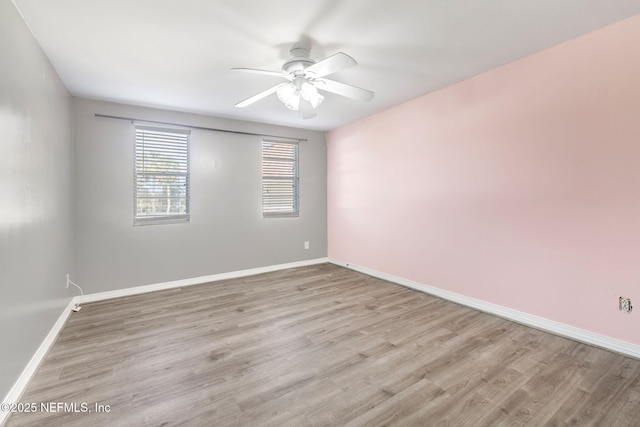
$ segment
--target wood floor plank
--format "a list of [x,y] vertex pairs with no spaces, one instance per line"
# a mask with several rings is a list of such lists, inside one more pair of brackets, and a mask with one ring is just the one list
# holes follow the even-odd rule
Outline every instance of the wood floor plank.
[[[12,413],[6,426],[286,426],[355,426],[400,425],[459,426],[577,425],[584,426],[640,426],[640,361],[536,330],[331,264],[323,264],[86,304],[79,313],[73,313],[24,393],[22,402],[87,403],[92,413],[63,412]],[[97,413],[94,404],[109,405],[109,412]]]

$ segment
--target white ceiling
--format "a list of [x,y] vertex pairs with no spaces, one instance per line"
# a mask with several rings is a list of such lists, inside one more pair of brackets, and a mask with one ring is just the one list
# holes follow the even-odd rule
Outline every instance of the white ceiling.
[[[78,96],[320,130],[335,128],[630,16],[640,13],[639,0],[307,0],[13,0],[70,92]],[[313,119],[303,120],[297,113],[290,111],[273,95],[243,109],[234,108],[235,103],[282,81],[278,78],[230,71],[233,66],[279,71],[291,46],[302,38],[311,39],[313,59],[320,60],[341,50],[358,60],[358,66],[333,74],[330,78],[374,91],[376,97],[368,104],[328,94]]]

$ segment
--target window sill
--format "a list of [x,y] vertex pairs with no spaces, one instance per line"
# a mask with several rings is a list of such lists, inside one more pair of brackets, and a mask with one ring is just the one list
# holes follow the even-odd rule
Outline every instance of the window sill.
[[158,216],[138,217],[134,218],[134,226],[158,225],[162,224],[181,223],[190,222],[190,215],[166,215],[164,216]]

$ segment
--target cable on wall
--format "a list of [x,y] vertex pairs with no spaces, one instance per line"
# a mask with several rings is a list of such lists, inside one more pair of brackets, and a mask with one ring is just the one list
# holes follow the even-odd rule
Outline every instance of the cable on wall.
[[[66,286],[68,288],[70,284],[74,286],[80,290],[81,296],[81,300],[83,296],[84,296],[82,288],[78,285],[72,281],[70,280],[69,275],[68,273],[66,277],[67,281]],[[75,312],[78,312],[81,308],[79,304],[77,302],[71,310]]]
[[105,118],[119,120],[124,120],[132,122],[140,122],[158,124],[173,126],[178,126],[193,129],[211,131],[237,134],[254,136],[278,138],[301,142],[309,140],[302,138],[298,138],[283,136],[249,132],[207,127],[176,123],[159,121],[140,119],[128,117],[108,115],[95,113],[95,117],[100,118]]

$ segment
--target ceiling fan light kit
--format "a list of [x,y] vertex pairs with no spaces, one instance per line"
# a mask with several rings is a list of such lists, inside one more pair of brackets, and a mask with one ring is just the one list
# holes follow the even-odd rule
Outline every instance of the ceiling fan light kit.
[[280,84],[276,92],[277,96],[284,105],[291,110],[298,111],[300,108],[300,103],[301,99],[310,102],[313,109],[317,108],[324,99],[324,96],[321,95],[314,84],[308,81],[303,77],[296,77],[292,82]]
[[243,108],[275,92],[280,101],[290,110],[299,111],[305,120],[316,115],[315,110],[325,98],[317,89],[343,96],[349,98],[367,102],[373,98],[373,92],[350,85],[327,79],[323,77],[356,65],[356,61],[348,55],[341,52],[317,62],[310,58],[308,49],[300,47],[295,47],[290,50],[291,58],[284,63],[281,72],[243,68],[235,68],[231,70],[281,77],[288,80],[288,82],[279,84],[242,101],[236,104],[236,108]]

